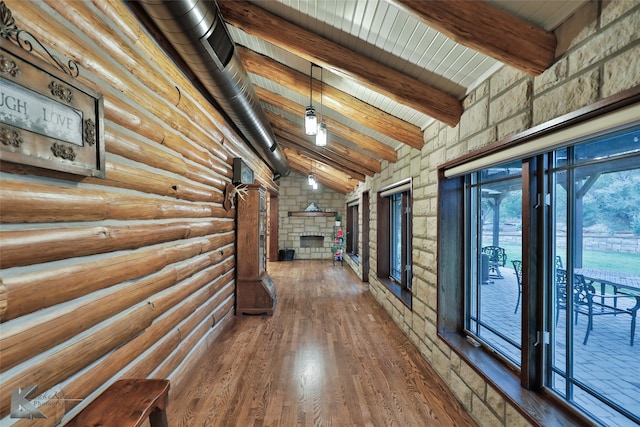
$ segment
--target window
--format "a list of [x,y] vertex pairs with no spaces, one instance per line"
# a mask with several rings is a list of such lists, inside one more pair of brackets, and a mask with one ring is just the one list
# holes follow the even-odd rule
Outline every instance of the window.
[[411,182],[407,181],[382,191],[378,195],[378,267],[377,271],[378,277],[385,285],[409,307],[411,307],[411,241],[412,237],[411,222]]
[[521,279],[514,274],[514,266],[522,261],[522,162],[514,162],[509,164],[488,168],[468,176],[466,184],[468,223],[467,240],[470,243],[466,253],[474,255],[468,257],[473,274],[468,283],[465,299],[467,303],[466,328],[478,339],[486,342],[508,360],[518,366],[521,349],[521,309],[520,305]]
[[548,307],[550,341],[547,347],[546,363],[548,374],[545,385],[601,422],[610,425],[622,425],[629,422],[640,423],[640,409],[638,402],[640,387],[639,376],[628,372],[640,372],[639,343],[632,344],[633,322],[640,304],[640,251],[634,248],[640,241],[640,127],[607,135],[553,152],[549,157],[550,199],[548,240],[550,253],[556,262],[548,266],[551,272]]
[[[509,153],[518,153],[520,158],[508,159],[509,154],[497,154],[495,165],[489,157],[466,172],[463,166],[455,173],[445,171],[440,181],[439,287],[452,281],[461,285],[439,295],[439,332],[445,337],[449,331],[468,336],[486,355],[494,355],[503,364],[519,373],[518,380],[523,388],[548,391],[544,395],[568,404],[578,413],[604,425],[634,425],[640,422],[640,393],[638,343],[633,344],[636,313],[640,310],[640,126],[636,110],[624,125],[592,132],[577,139],[549,144],[546,150],[540,150],[540,144],[521,144]],[[464,254],[459,271],[441,260],[456,253]],[[465,219],[463,225],[456,222],[456,211]],[[451,318],[449,310],[457,310],[459,318]]]
[[347,230],[346,250],[356,261],[358,256],[359,234],[359,219],[358,204],[351,204],[347,206],[346,218],[347,222],[346,226]]

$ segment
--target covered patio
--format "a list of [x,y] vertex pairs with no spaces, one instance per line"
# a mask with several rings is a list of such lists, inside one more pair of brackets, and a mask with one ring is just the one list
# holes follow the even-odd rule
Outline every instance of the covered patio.
[[[637,339],[634,346],[630,346],[631,315],[622,315],[594,316],[594,323],[587,344],[583,344],[587,323],[587,316],[579,314],[577,324],[573,323],[574,317],[571,318],[571,325],[567,324],[566,310],[560,308],[556,327],[551,331],[549,339],[554,345],[546,347],[553,350],[554,370],[566,371],[567,352],[571,352],[573,376],[579,378],[581,383],[591,387],[600,387],[598,391],[608,399],[619,403],[628,408],[640,408],[640,396],[637,391],[640,387],[640,379],[637,374],[640,370],[640,345]],[[520,360],[519,347],[522,324],[522,301],[515,312],[518,296],[518,286],[514,268],[509,268],[512,262],[507,262],[506,266],[500,268],[503,278],[492,277],[487,284],[482,285],[479,294],[480,322],[488,328],[483,328],[482,337],[514,360]],[[574,387],[574,401],[610,425],[621,425],[619,414],[615,415],[606,405],[600,405],[590,395],[581,392],[579,387]],[[624,298],[619,301],[622,307],[626,305],[632,306],[636,303],[634,298]],[[494,327],[504,336],[502,340],[488,329]],[[567,336],[574,336],[571,345],[567,346]],[[567,335],[567,326],[572,328],[572,335]],[[556,389],[564,389],[563,384],[556,384]],[[518,346],[506,344],[510,340]]]

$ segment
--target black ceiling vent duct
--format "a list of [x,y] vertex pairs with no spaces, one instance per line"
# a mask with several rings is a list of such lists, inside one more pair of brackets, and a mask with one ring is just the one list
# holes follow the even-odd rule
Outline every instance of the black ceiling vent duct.
[[284,154],[277,144],[273,131],[246,71],[243,66],[215,2],[210,0],[142,0],[141,4],[145,11],[186,63],[256,151],[272,170],[284,177],[291,172]]

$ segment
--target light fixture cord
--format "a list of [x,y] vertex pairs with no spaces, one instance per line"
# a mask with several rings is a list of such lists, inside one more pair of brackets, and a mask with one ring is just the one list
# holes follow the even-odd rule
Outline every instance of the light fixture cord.
[[311,63],[310,72],[310,104],[308,105],[312,106],[313,105],[312,98],[312,90],[313,82],[312,84],[313,78],[313,63]]
[[321,94],[321,108],[320,112],[321,118],[321,123],[322,123],[324,118],[323,115],[323,69],[321,66],[321,86],[320,90]]

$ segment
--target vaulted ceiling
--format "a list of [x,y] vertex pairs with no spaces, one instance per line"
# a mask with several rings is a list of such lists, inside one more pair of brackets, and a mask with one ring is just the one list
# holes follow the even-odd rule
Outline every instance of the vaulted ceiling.
[[[397,162],[397,150],[404,145],[420,149],[423,144],[422,130],[435,120],[452,127],[457,125],[463,112],[462,101],[466,94],[504,64],[535,76],[550,66],[555,56],[556,40],[552,31],[578,9],[586,0],[449,0],[445,1],[405,0],[217,0],[217,4],[274,131],[279,145],[283,148],[292,170],[303,175],[313,172],[321,184],[342,193],[351,191],[368,176],[380,171],[383,161]],[[329,134],[327,147],[315,147],[314,138],[304,134],[304,109],[310,102],[310,92],[315,108],[324,118]],[[313,85],[310,91],[310,75]]]

